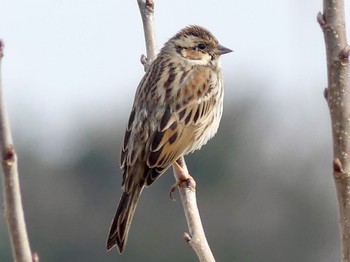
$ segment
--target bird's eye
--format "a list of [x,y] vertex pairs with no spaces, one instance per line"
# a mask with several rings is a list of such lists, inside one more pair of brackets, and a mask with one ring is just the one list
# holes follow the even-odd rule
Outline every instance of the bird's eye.
[[206,47],[207,46],[203,43],[201,43],[197,45],[197,49],[202,50],[204,50]]

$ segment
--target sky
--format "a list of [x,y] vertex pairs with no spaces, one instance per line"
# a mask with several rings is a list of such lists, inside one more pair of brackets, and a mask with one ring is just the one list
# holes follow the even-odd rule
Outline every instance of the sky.
[[[5,43],[5,55],[2,66],[2,83],[16,145],[31,143],[41,157],[53,163],[59,160],[68,161],[76,152],[69,146],[80,139],[81,130],[93,125],[114,129],[123,129],[130,110],[137,85],[144,73],[139,58],[145,51],[141,18],[136,0],[132,1],[51,0],[11,1],[0,0],[0,37]],[[270,116],[257,111],[252,117],[257,120],[251,129],[264,129],[265,159],[272,159],[287,149],[299,150],[301,158],[309,153],[309,148],[322,148],[319,137],[330,137],[324,143],[329,146],[331,140],[328,108],[322,93],[327,84],[325,50],[322,31],[316,21],[316,15],[322,8],[322,0],[265,0],[225,1],[201,0],[155,1],[155,25],[158,48],[182,28],[190,24],[202,25],[211,31],[221,43],[235,51],[221,58],[225,81],[225,105],[235,103],[247,97],[253,97],[268,101]],[[270,128],[263,125],[271,122],[269,118],[279,118],[278,125]],[[348,39],[350,30],[350,13],[347,17]],[[350,10],[350,1],[346,1],[346,10]]]
[[[3,63],[3,85],[12,124],[16,129],[26,128],[28,135],[40,136],[40,140],[51,141],[53,131],[57,143],[63,146],[84,124],[92,119],[112,118],[117,114],[128,114],[138,82],[143,74],[143,69],[139,61],[140,57],[145,51],[141,19],[136,1],[45,1],[41,0],[25,1],[6,1],[0,0],[0,36],[5,42],[5,57]],[[322,33],[315,19],[316,15],[322,8],[321,1],[272,0],[264,1],[253,0],[243,1],[187,1],[181,0],[174,4],[167,1],[156,1],[155,25],[157,36],[158,48],[180,29],[189,24],[200,24],[214,33],[222,44],[234,50],[234,53],[223,58],[223,67],[225,78],[231,81],[233,85],[226,88],[227,99],[238,99],[242,95],[254,95],[268,97],[279,106],[288,107],[290,100],[311,97],[320,94],[326,84],[324,43]],[[240,83],[254,81],[265,83],[259,90],[245,90],[240,87]]]

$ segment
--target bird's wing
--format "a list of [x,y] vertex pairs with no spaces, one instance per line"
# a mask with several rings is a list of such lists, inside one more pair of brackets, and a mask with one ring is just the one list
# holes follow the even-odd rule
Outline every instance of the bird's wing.
[[[135,168],[144,168],[144,177],[140,178],[145,182],[147,186],[151,184],[175,161],[180,157],[188,152],[198,135],[198,132],[203,132],[204,127],[202,124],[208,116],[213,107],[216,102],[216,96],[218,91],[215,87],[216,77],[213,73],[212,69],[207,67],[201,67],[191,70],[184,78],[181,85],[176,80],[168,84],[168,88],[171,92],[165,100],[164,104],[154,106],[152,114],[145,112],[144,117],[140,109],[144,106],[138,107],[135,105],[140,104],[135,101],[133,109],[130,115],[124,138],[121,154],[121,166],[123,170],[123,184],[127,181],[134,180],[138,178],[127,179],[137,173]],[[137,99],[151,91],[146,85],[143,90],[139,89],[136,95]],[[126,182],[126,190],[130,186]],[[162,85],[156,88],[165,88]]]
[[147,157],[147,165],[153,170],[147,175],[146,184],[150,185],[157,177],[180,157],[188,152],[198,137],[198,132],[203,132],[206,120],[216,101],[218,89],[213,86],[216,81],[215,76],[211,68],[207,67],[200,67],[192,71],[183,82],[180,88],[172,88],[175,92],[172,97],[172,100],[168,102],[166,107],[157,127],[156,131],[151,138],[151,142],[149,145]]

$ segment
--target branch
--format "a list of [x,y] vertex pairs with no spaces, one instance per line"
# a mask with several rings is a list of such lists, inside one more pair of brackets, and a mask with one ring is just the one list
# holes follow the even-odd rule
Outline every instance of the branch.
[[[185,183],[180,183],[178,186],[189,230],[189,234],[184,232],[184,240],[189,243],[197,255],[200,262],[215,262],[215,260],[206,239],[199,213],[197,205],[195,189],[195,182],[192,177]],[[138,2],[143,23],[146,47],[147,51],[147,60],[144,55],[141,57],[141,61],[147,71],[152,62],[156,57],[156,45],[154,29],[154,0],[138,0]],[[177,162],[185,173],[189,176],[188,170],[184,159],[182,156]],[[175,179],[178,181],[180,176],[173,165]]]
[[137,0],[138,2],[139,7],[142,19],[144,32],[145,41],[147,54],[147,57],[144,55],[141,56],[141,62],[144,66],[145,71],[147,72],[151,64],[155,59],[157,55],[157,50],[155,37],[154,22],[154,1],[152,0]]
[[2,182],[4,198],[5,218],[7,222],[13,253],[14,261],[19,262],[31,262],[37,260],[37,255],[32,256],[27,234],[21,198],[21,195],[19,183],[19,178],[17,168],[17,157],[13,143],[8,119],[4,103],[1,80],[1,66],[3,54],[3,43],[0,39],[0,144],[3,175]]
[[[184,233],[184,237],[185,241],[189,243],[199,259],[200,262],[215,262],[215,260],[208,243],[205,234],[202,224],[197,204],[196,197],[196,184],[193,178],[189,174],[184,158],[183,156],[176,162],[181,166],[183,174],[182,175],[190,177],[185,183],[180,183],[178,187],[184,209],[185,214],[189,230],[189,233]],[[178,182],[180,174],[176,169],[174,165],[173,167],[174,175]]]
[[343,261],[350,261],[350,189],[350,95],[349,55],[350,48],[347,42],[346,35],[344,4],[344,0],[323,0],[323,13],[318,13],[317,20],[323,31],[326,48],[327,64],[328,86],[325,90],[324,95],[328,103],[331,119],[333,143],[333,177],[335,181],[339,207],[340,226],[342,245]]

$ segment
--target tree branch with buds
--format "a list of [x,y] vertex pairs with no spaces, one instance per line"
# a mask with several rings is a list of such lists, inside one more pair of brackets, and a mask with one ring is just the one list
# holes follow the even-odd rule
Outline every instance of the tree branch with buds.
[[32,255],[26,229],[23,209],[20,189],[17,162],[17,158],[14,146],[7,114],[4,102],[1,78],[1,68],[4,48],[3,41],[0,39],[0,144],[2,167],[2,183],[4,199],[4,211],[10,237],[14,261],[19,262],[27,262],[38,261],[37,253]]
[[[192,177],[185,182],[179,183],[178,187],[182,202],[189,230],[189,233],[184,233],[184,240],[189,243],[197,255],[200,262],[215,262],[215,260],[206,238],[200,217],[196,199],[195,182]],[[156,58],[157,52],[155,37],[154,22],[154,0],[137,0],[142,18],[144,31],[147,54],[147,58],[142,54],[141,61],[146,72],[148,70],[152,62]],[[176,181],[179,181],[181,177],[185,176],[190,177],[184,158],[182,157],[176,161],[181,170],[174,165],[173,168],[174,174]]]
[[151,64],[156,57],[157,55],[157,51],[155,35],[154,24],[154,1],[152,0],[138,0],[139,9],[141,14],[143,25],[145,41],[146,49],[147,56],[143,55],[141,57],[141,62],[144,66],[145,71],[149,71],[148,70]]
[[342,247],[343,261],[350,261],[350,189],[350,95],[350,82],[349,59],[350,47],[347,42],[346,35],[344,4],[344,0],[323,0],[323,13],[318,13],[317,20],[323,31],[326,48],[327,63],[328,85],[324,92],[324,95],[329,107],[332,127],[333,147],[333,177],[335,181],[339,207],[339,218]]

